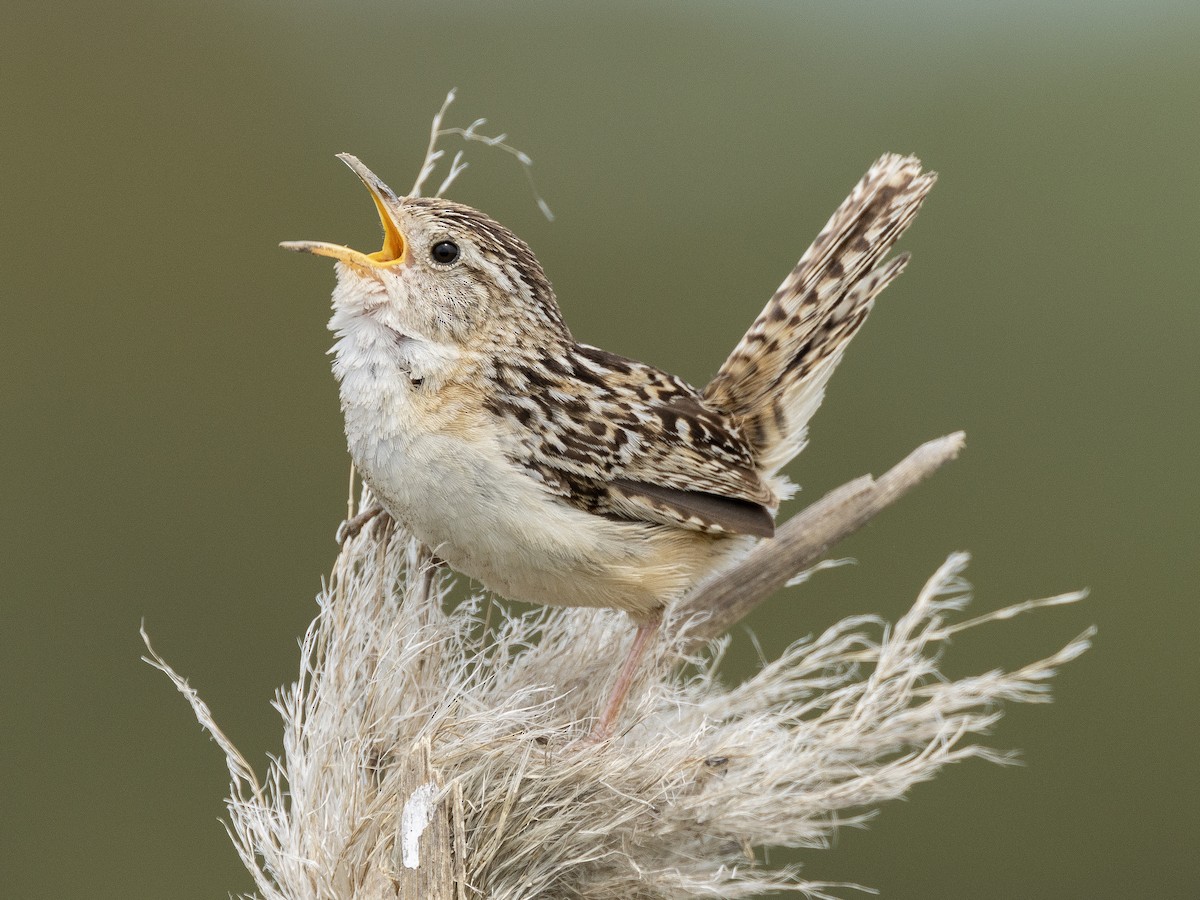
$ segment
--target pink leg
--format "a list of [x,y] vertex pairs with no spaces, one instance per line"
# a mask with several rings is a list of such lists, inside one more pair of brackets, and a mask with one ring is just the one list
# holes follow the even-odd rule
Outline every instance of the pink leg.
[[603,741],[610,737],[614,725],[621,712],[628,693],[645,654],[656,635],[662,623],[661,615],[648,622],[639,624],[631,649],[621,669],[599,720],[588,738],[591,742]]

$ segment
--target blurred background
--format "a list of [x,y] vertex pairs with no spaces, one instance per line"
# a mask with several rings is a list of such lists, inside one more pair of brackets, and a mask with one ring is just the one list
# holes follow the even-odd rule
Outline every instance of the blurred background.
[[[704,383],[859,175],[881,151],[916,152],[942,179],[902,247],[915,256],[847,355],[792,474],[805,490],[786,512],[863,472],[881,472],[926,438],[965,428],[966,454],[835,552],[859,560],[772,600],[748,622],[768,655],[852,612],[899,617],[949,551],[971,550],[976,611],[1086,586],[1091,599],[960,635],[945,660],[955,676],[1043,657],[1095,622],[1097,646],[1054,680],[1054,706],[1012,708],[990,743],[1022,752],[1020,768],[967,762],[884,809],[867,831],[845,830],[831,851],[770,852],[770,862],[802,862],[808,878],[862,882],[893,898],[1196,897],[1200,880],[1197,804],[1197,388],[1200,93],[1200,8],[1189,2],[646,3],[168,2],[161,0],[52,4],[7,0],[0,12],[3,79],[0,275],[3,616],[3,876],[8,897],[222,897],[251,887],[220,825],[227,780],[221,757],[168,682],[141,662],[140,621],[252,761],[281,749],[272,692],[295,676],[298,649],[345,505],[347,463],[325,327],[332,266],[276,249],[280,239],[324,239],[376,247],[379,227],[366,194],[333,154],[351,150],[401,190],[413,183],[431,118],[449,87],[460,88],[449,125],[485,116],[533,158],[538,187],[558,216],[545,222],[515,161],[476,145],[451,197],[487,210],[529,240],[546,267],[577,337]],[[758,664],[752,640],[738,633],[730,677]]]

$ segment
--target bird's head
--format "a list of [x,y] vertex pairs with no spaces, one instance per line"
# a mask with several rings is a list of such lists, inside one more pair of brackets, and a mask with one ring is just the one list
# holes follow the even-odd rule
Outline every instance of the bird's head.
[[551,286],[531,249],[510,231],[474,208],[442,199],[399,196],[352,154],[338,155],[357,174],[372,196],[383,230],[383,246],[368,254],[342,245],[310,241],[284,242],[284,248],[331,257],[337,261],[337,285],[333,296],[334,316],[367,317],[399,332],[462,345],[512,345],[536,335],[570,340]]

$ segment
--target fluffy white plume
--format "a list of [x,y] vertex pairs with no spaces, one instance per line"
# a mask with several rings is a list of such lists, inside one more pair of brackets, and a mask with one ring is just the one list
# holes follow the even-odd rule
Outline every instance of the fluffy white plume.
[[[678,621],[629,699],[626,730],[607,743],[585,741],[632,631],[624,615],[562,608],[515,615],[481,596],[444,612],[448,577],[403,533],[363,533],[346,542],[303,644],[299,679],[276,699],[284,724],[284,752],[261,782],[191,688],[152,651],[153,662],[173,679],[226,754],[231,777],[230,833],[264,900],[438,896],[429,879],[444,884],[447,899],[750,897],[781,888],[823,898],[846,886],[807,882],[794,870],[774,871],[755,864],[758,846],[824,847],[838,826],[862,822],[879,803],[901,796],[948,764],[974,755],[1000,762],[1006,758],[972,741],[1000,718],[999,701],[1044,703],[1053,671],[1088,647],[1089,631],[1052,656],[1020,669],[949,681],[937,671],[942,642],[961,627],[948,620],[968,602],[964,555],[953,555],[929,581],[908,614],[893,626],[871,615],[846,619],[815,639],[800,640],[742,684],[728,688],[716,677],[723,641],[679,664],[689,627]],[[1080,599],[1074,594],[1020,605],[1021,609]],[[1008,617],[1004,610],[974,622]]]

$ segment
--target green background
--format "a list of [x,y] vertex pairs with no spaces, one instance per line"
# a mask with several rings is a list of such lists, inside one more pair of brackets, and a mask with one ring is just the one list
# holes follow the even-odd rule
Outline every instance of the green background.
[[[865,167],[882,151],[916,152],[943,177],[903,246],[915,257],[848,354],[793,473],[809,499],[856,475],[884,470],[920,441],[963,427],[969,436],[965,456],[836,551],[859,560],[772,601],[750,621],[768,654],[853,612],[899,616],[950,550],[972,550],[977,611],[1087,585],[1091,599],[960,636],[945,663],[957,675],[1049,654],[1094,621],[1097,646],[1055,679],[1055,705],[1012,709],[991,743],[1023,750],[1024,767],[961,764],[884,810],[867,831],[843,831],[834,850],[771,854],[772,861],[802,860],[809,878],[860,881],[893,898],[1197,897],[1197,420],[1200,9],[1194,3],[361,3],[276,2],[35,4],[9,0],[0,9],[2,446],[3,890],[7,897],[214,898],[251,887],[218,822],[227,781],[221,757],[165,679],[140,662],[139,620],[253,761],[280,746],[271,692],[290,679],[344,503],[347,466],[335,388],[325,355],[330,266],[275,249],[277,240],[311,238],[374,246],[378,227],[365,193],[332,154],[350,150],[402,189],[415,177],[431,115],[450,86],[461,88],[454,124],[485,115],[534,158],[539,187],[559,218],[543,221],[513,160],[477,147],[451,196],[491,212],[529,240],[551,275],[577,337],[704,382]],[[740,635],[732,670],[754,666],[754,646]]]

